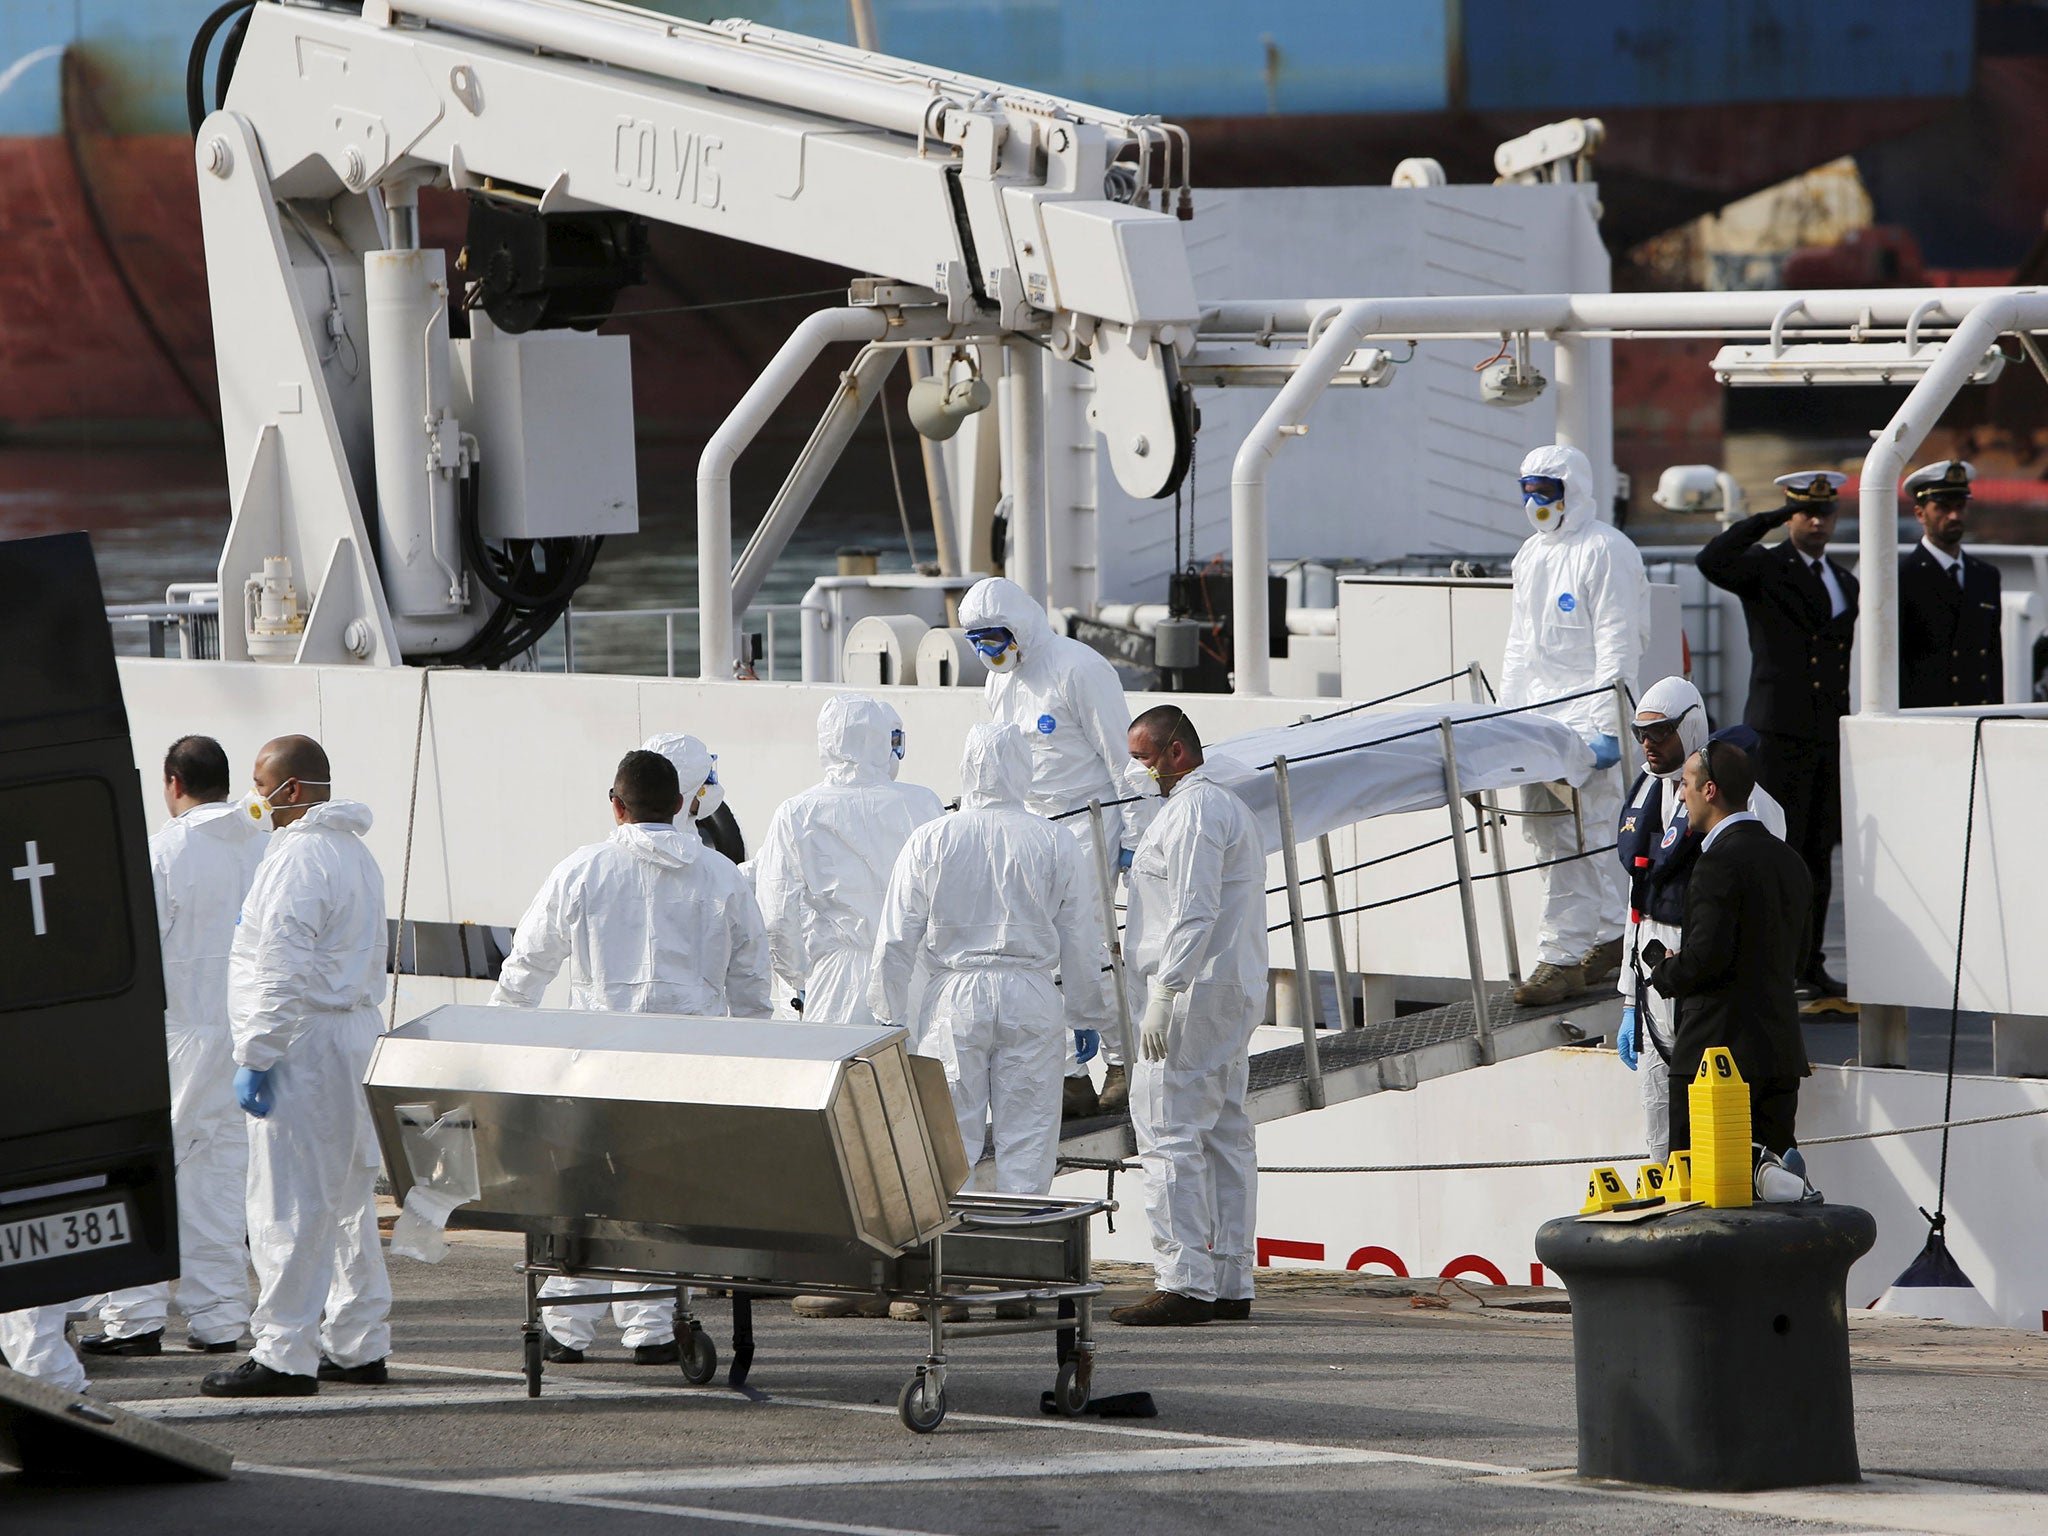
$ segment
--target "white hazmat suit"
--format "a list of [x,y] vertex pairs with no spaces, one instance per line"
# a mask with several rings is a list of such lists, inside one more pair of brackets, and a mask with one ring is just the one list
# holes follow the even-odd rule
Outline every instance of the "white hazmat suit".
[[259,1282],[251,1357],[276,1372],[313,1376],[322,1354],[344,1368],[367,1364],[388,1355],[390,1290],[375,1219],[374,1180],[380,1157],[361,1084],[381,1025],[378,1009],[386,987],[387,922],[382,873],[361,838],[373,822],[367,806],[340,799],[312,805],[303,816],[273,833],[245,901],[230,953],[228,996],[235,1064],[269,1072],[270,1111],[249,1121],[248,1227],[250,1251]]
[[[921,960],[930,977],[912,1033],[917,1051],[943,1062],[969,1162],[980,1159],[986,1123],[993,1117],[996,1191],[1033,1195],[1048,1191],[1056,1163],[1067,1027],[1107,1029],[1110,1005],[1098,881],[1075,840],[1025,807],[1031,784],[1031,751],[1022,733],[1008,725],[977,725],[969,731],[962,762],[963,809],[913,830],[896,862],[882,912],[868,1002],[876,1018],[908,1026],[913,976]],[[1053,979],[1056,967],[1064,978],[1065,1004]]]
[[895,782],[891,774],[895,712],[863,695],[841,694],[828,699],[818,717],[818,749],[826,780],[782,803],[753,859],[755,890],[767,929],[772,965],[780,982],[804,999],[803,1018],[817,1023],[872,1024],[868,995],[877,919],[897,857],[914,829],[944,814],[936,793],[921,785]]
[[[1675,1001],[1646,984],[1649,966],[1640,962],[1641,947],[1657,939],[1674,952],[1683,946],[1680,924],[1660,921],[1631,907],[1624,936],[1624,960],[1615,984],[1626,1003],[1638,1006],[1637,1073],[1650,1161],[1662,1161],[1669,1155],[1669,1056],[1675,1037]],[[1679,787],[1685,761],[1707,741],[1710,729],[1704,702],[1694,685],[1680,677],[1666,677],[1645,690],[1638,704],[1637,719],[1650,715],[1677,720],[1682,754],[1678,768],[1664,775],[1641,769],[1643,782],[1621,810],[1624,821],[1632,814],[1648,815],[1674,845],[1684,834],[1682,828],[1673,836],[1674,821],[1684,816]],[[1784,810],[1759,784],[1752,791],[1749,808],[1776,837],[1785,837]]]
[[[260,827],[231,802],[216,802],[187,809],[150,838],[150,850],[166,990],[165,1022],[171,1086],[180,1261],[174,1296],[195,1340],[210,1344],[238,1340],[250,1318],[246,1241],[248,1119],[233,1095],[235,1066],[227,1000],[229,959],[245,897],[267,846]],[[100,1309],[108,1338],[132,1338],[164,1328],[174,1289],[167,1283],[109,1293]]]
[[[764,1018],[769,1014],[767,941],[752,893],[732,862],[705,844],[689,825],[622,824],[605,841],[579,849],[554,868],[522,919],[490,1002],[534,1008],[566,961],[569,967],[569,1007],[580,1010]],[[609,1303],[627,1348],[668,1344],[674,1340],[674,1308],[669,1302]],[[577,1350],[590,1348],[607,1302],[544,1308],[544,1324],[558,1343]],[[542,1284],[540,1297],[610,1292],[621,1296],[656,1288],[648,1283],[590,1281],[555,1275]]]
[[1136,849],[1131,872],[1126,948],[1134,1018],[1156,989],[1173,995],[1166,1060],[1141,1059],[1132,1070],[1131,1107],[1156,1262],[1157,1288],[1206,1301],[1248,1299],[1253,1293],[1256,1156],[1253,1126],[1245,1107],[1250,1039],[1264,1012],[1268,969],[1265,860],[1260,832],[1245,802],[1198,767],[1177,781]]
[[82,1361],[65,1335],[71,1305],[61,1303],[0,1313],[0,1355],[4,1355],[9,1368],[19,1374],[65,1391],[84,1392],[89,1385]]
[[[1553,445],[1535,449],[1523,460],[1521,475],[1556,478],[1565,484],[1563,513],[1524,542],[1514,559],[1512,608],[1499,698],[1505,706],[1528,705],[1608,685],[1619,675],[1633,690],[1650,637],[1649,588],[1640,555],[1628,537],[1597,516],[1591,466],[1580,449]],[[1547,868],[1537,962],[1575,966],[1593,949],[1621,935],[1627,910],[1627,885],[1611,854],[1594,853]],[[1524,824],[1540,861],[1563,860],[1579,852],[1569,807],[1544,785],[1531,785],[1522,791],[1525,811],[1568,813],[1533,816]],[[1602,847],[1617,820],[1626,780],[1611,768],[1597,770],[1577,789],[1588,850]],[[1601,692],[1545,710],[1589,740],[1627,737],[1611,692]]]
[[[1016,640],[1012,661],[1001,667],[992,666],[983,688],[993,722],[1017,726],[1030,743],[1031,778],[1026,805],[1045,818],[1084,810],[1092,798],[1105,802],[1104,833],[1114,851],[1124,835],[1118,807],[1108,804],[1127,797],[1123,776],[1129,761],[1127,734],[1131,716],[1122,684],[1109,660],[1084,644],[1056,633],[1043,608],[1018,584],[997,576],[977,582],[960,601],[959,620],[965,630],[1005,628]],[[1070,815],[1058,824],[1079,842],[1091,871],[1097,861],[1090,817]],[[1121,1049],[1112,1029],[1103,1035],[1104,1057],[1113,1064],[1121,1062]],[[1087,1069],[1069,1055],[1068,1075],[1084,1076]],[[1073,1019],[1072,1029],[1089,1027]]]

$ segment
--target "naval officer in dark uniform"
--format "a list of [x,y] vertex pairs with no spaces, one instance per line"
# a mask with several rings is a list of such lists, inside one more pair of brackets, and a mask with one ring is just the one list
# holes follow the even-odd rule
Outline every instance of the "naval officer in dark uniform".
[[[1804,471],[1776,479],[1787,499],[1782,507],[1738,521],[1701,548],[1695,563],[1706,579],[1741,598],[1753,657],[1744,722],[1758,732],[1757,777],[1785,809],[1787,842],[1802,855],[1811,878],[1810,942],[1799,978],[1803,1001],[1845,997],[1846,986],[1823,969],[1822,942],[1831,894],[1831,857],[1841,837],[1839,720],[1849,709],[1849,664],[1858,609],[1858,581],[1847,569],[1824,553],[1836,525],[1838,490],[1848,477],[1834,471]],[[1786,541],[1766,548],[1759,541],[1780,525],[1789,528]]]
[[1943,460],[1916,470],[1904,483],[1924,532],[1920,543],[1900,558],[1898,588],[1900,619],[1900,703],[1903,708],[1993,705],[2003,703],[2000,572],[1986,561],[1963,556],[1964,517],[1972,495],[1973,467],[1962,460]]

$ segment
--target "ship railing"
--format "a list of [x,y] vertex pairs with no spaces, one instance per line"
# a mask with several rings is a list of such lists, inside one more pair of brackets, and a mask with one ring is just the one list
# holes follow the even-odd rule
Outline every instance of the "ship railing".
[[188,600],[157,603],[108,604],[105,611],[109,625],[140,626],[146,631],[147,654],[152,658],[220,659],[219,607],[217,601]]
[[[578,672],[578,629],[588,621],[661,621],[663,632],[662,651],[665,677],[678,677],[678,620],[685,631],[682,676],[695,677],[698,670],[696,657],[698,608],[694,606],[614,609],[580,609],[572,606],[564,615],[562,633],[565,672]],[[761,680],[777,680],[782,662],[791,662],[791,676],[800,675],[800,662],[796,661],[802,635],[796,624],[777,621],[796,619],[802,610],[799,604],[757,604],[751,605],[741,619],[742,653]],[[785,643],[791,648],[788,656],[782,655]]]

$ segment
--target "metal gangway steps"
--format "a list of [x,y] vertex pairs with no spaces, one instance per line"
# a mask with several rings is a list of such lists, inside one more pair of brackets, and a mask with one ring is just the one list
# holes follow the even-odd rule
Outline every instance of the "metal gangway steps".
[[[1414,1089],[1421,1082],[1486,1065],[1473,1001],[1465,998],[1353,1029],[1319,1030],[1316,1048],[1324,1105],[1346,1102],[1381,1091]],[[1503,988],[1488,998],[1493,1062],[1611,1035],[1621,1000],[1611,988],[1600,987],[1553,1005],[1523,1008],[1512,1001],[1512,988]],[[1314,1110],[1307,1047],[1294,1044],[1254,1054],[1251,1060],[1247,1108],[1255,1125]],[[1058,1153],[1065,1171],[1121,1162],[1135,1156],[1137,1148],[1127,1112],[1065,1121]]]

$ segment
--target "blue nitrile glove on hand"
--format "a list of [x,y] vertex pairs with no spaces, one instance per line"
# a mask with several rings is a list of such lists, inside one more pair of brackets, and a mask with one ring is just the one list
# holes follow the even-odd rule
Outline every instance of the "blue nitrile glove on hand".
[[1100,1047],[1100,1033],[1094,1030],[1074,1030],[1076,1060],[1081,1063],[1086,1063],[1096,1056]]
[[1639,1069],[1637,1007],[1625,1004],[1616,1040],[1616,1048],[1623,1063],[1631,1072]]
[[1603,734],[1590,739],[1588,743],[1594,755],[1594,765],[1597,770],[1605,770],[1614,766],[1620,761],[1621,752],[1619,739],[1613,735]]
[[1119,850],[1118,867],[1120,871],[1127,872],[1131,869],[1134,857],[1134,850],[1129,847],[1124,847]]
[[269,1082],[270,1070],[242,1067],[237,1070],[234,1080],[234,1091],[238,1104],[249,1114],[258,1118],[266,1118],[273,1106]]

